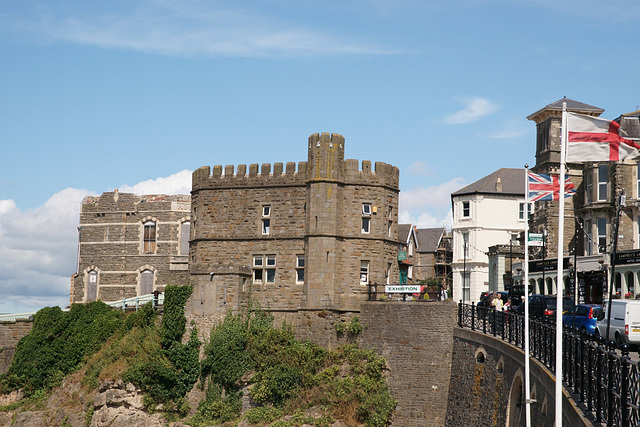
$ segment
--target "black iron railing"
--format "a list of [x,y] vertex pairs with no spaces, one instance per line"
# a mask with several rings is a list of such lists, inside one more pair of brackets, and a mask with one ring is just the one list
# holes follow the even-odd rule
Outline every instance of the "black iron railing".
[[[620,354],[616,351],[614,342],[605,343],[605,338],[579,333],[573,329],[563,328],[563,349],[563,379],[565,388],[574,394],[574,398],[583,404],[587,412],[599,423],[605,423],[609,426],[640,426],[640,370],[637,362],[629,358],[629,344],[622,344]],[[460,302],[458,306],[458,326],[489,334],[524,349],[524,317],[514,312],[507,312]],[[555,370],[555,339],[556,335],[555,318],[551,321],[534,320],[529,321],[530,355],[535,358],[553,371]]]

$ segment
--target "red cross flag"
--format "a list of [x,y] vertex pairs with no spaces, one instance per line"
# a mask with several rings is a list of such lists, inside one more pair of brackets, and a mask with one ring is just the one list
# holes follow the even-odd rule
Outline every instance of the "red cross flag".
[[566,161],[570,163],[607,161],[619,161],[640,156],[640,145],[635,141],[620,136],[620,126],[617,122],[575,113],[567,112],[568,143]]

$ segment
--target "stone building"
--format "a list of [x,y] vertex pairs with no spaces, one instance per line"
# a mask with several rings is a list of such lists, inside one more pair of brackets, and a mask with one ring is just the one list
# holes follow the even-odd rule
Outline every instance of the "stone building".
[[387,283],[412,284],[416,282],[414,264],[418,263],[417,245],[418,246],[415,226],[412,224],[399,224],[398,229],[398,236],[400,244],[400,250],[398,254],[399,276],[398,278],[387,277]]
[[[561,287],[563,294],[575,296],[578,302],[598,303],[608,296],[608,275],[615,262],[615,293],[621,297],[635,297],[640,290],[636,284],[640,277],[640,226],[640,165],[636,159],[619,162],[567,163],[565,172],[576,186],[576,195],[565,200],[563,248],[564,270]],[[546,106],[527,117],[536,123],[537,131],[535,173],[559,173],[561,141],[561,123],[563,102],[567,104],[567,111],[599,117],[605,109],[564,98]],[[536,202],[530,226],[531,232],[546,234],[546,264],[555,264],[537,273],[531,274],[529,283],[533,293],[554,293],[558,292],[557,271],[554,267],[557,263],[558,202]],[[627,138],[640,138],[639,110],[613,119],[620,125],[621,134]],[[611,256],[614,243],[617,204],[621,194],[625,194],[626,202],[620,210],[620,218],[617,245],[618,256],[613,261]],[[573,287],[577,273],[578,287]],[[540,254],[533,254],[533,258],[542,258]]]
[[414,268],[414,275],[418,281],[434,279],[446,289],[450,291],[452,278],[451,275],[452,250],[451,233],[447,231],[444,227],[433,228],[415,229],[418,243],[417,254],[418,252],[418,261]]
[[312,134],[308,141],[308,159],[299,163],[250,165],[202,167],[194,171],[192,179],[191,215],[192,219],[189,268],[191,282],[196,286],[188,308],[196,315],[216,317],[245,304],[250,297],[274,313],[290,314],[292,319],[300,312],[359,312],[361,302],[366,300],[370,283],[385,284],[388,277],[398,277],[398,210],[399,168],[384,163],[363,161],[360,169],[357,160],[344,160],[345,139],[339,134]]
[[86,302],[95,300],[112,301],[151,293],[155,290],[162,291],[167,284],[189,284],[188,257],[190,226],[190,197],[186,195],[153,195],[139,196],[114,190],[98,197],[88,196],[82,201],[79,225],[78,271],[72,276],[71,302]]

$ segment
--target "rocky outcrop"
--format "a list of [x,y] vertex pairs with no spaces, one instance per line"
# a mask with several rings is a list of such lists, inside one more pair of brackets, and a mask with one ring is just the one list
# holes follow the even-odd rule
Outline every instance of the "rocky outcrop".
[[142,392],[130,383],[125,383],[121,381],[101,383],[98,394],[94,400],[93,407],[94,410],[91,422],[91,427],[100,427],[104,426],[117,427],[129,427],[138,426],[161,427],[166,425],[166,419],[160,414],[149,414],[144,411],[143,398]]

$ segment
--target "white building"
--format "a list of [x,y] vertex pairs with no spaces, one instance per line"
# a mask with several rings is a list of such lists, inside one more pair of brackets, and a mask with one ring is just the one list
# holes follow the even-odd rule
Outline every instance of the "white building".
[[516,240],[520,232],[524,231],[526,225],[525,216],[525,169],[502,168],[483,178],[451,194],[453,217],[452,233],[453,237],[453,259],[452,263],[453,289],[453,297],[456,302],[462,300],[466,303],[478,301],[482,292],[489,291],[489,269],[488,250],[491,245],[509,244],[510,240]]

